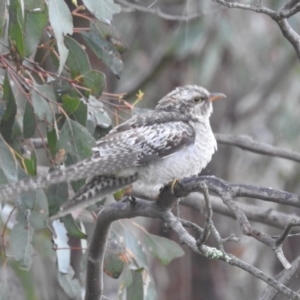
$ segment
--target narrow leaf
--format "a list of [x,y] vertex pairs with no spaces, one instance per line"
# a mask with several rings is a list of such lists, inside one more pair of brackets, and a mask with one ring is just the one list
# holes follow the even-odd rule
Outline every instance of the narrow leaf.
[[126,299],[129,300],[143,300],[144,298],[143,283],[142,270],[138,270],[136,271],[132,271],[132,284],[127,288],[127,292],[126,295],[127,295]]
[[0,135],[0,167],[2,170],[6,178],[9,182],[16,182],[18,179],[18,172],[17,163],[15,158],[8,146],[5,142],[3,138]]
[[61,73],[67,59],[68,54],[68,50],[64,43],[64,35],[73,33],[73,25],[72,16],[68,7],[64,0],[49,0],[45,2],[47,2],[49,13],[49,19],[55,35],[60,56],[60,59],[58,73],[59,74]]
[[34,135],[36,127],[36,119],[34,113],[34,109],[32,105],[28,102],[27,101],[25,108],[23,120],[23,137],[26,139],[31,137]]
[[34,7],[34,10],[25,9],[25,13],[26,11],[25,18],[25,30],[24,34],[25,52],[25,56],[27,57],[31,55],[36,49],[39,44],[42,37],[43,30],[47,24],[48,20],[48,14],[46,5],[40,3],[41,7]]
[[3,137],[8,143],[12,143],[12,130],[14,123],[17,110],[17,108],[14,95],[11,87],[10,80],[7,73],[6,74],[3,86],[4,93],[3,94],[3,98],[6,104],[6,108],[4,113],[1,119],[0,126],[0,131]]
[[16,62],[20,60],[24,57],[24,38],[23,33],[24,27],[23,29],[24,24],[21,5],[19,0],[12,0],[10,1],[9,10],[9,30],[8,28],[10,46],[12,55],[14,59]]
[[20,262],[22,269],[29,270],[31,266],[32,262],[33,249],[32,245],[33,229],[28,222],[24,217],[19,215],[18,218],[19,222],[13,227],[11,234],[11,243],[13,254],[16,260]]

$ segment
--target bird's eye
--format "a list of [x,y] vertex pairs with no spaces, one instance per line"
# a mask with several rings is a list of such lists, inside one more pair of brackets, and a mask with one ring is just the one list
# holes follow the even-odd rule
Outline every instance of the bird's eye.
[[201,102],[203,99],[201,97],[197,96],[193,98],[193,101],[196,103]]

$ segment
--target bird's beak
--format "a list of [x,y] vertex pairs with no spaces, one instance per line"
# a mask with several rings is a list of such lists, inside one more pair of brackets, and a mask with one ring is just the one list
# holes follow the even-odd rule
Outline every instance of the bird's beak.
[[226,95],[221,93],[210,93],[209,98],[207,98],[211,101],[214,101],[219,99],[226,98]]

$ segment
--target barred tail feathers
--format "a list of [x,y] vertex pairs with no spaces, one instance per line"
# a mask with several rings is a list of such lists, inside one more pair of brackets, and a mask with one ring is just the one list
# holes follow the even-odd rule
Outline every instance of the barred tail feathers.
[[[86,178],[95,175],[96,168],[94,166],[91,168],[86,164],[80,161],[80,163],[67,167],[63,169],[56,170],[40,176],[27,178],[14,183],[3,185],[0,189],[0,201],[8,200],[12,197],[20,194],[23,192],[34,190],[47,187],[52,184],[55,184],[66,181],[74,181]],[[101,169],[101,167],[98,167],[98,173]]]
[[99,201],[104,197],[121,189],[131,184],[136,181],[138,178],[137,172],[133,175],[125,177],[103,176],[104,175],[94,177],[94,178],[80,189],[78,190],[76,194],[73,198],[62,205],[60,212],[59,212],[50,218],[52,220],[62,217],[68,214],[75,209],[84,208],[93,204]]

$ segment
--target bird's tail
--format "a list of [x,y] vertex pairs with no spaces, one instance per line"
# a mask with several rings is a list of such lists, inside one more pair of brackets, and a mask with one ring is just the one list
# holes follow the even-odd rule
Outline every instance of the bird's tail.
[[63,169],[59,169],[40,176],[27,178],[14,183],[7,184],[0,187],[0,201],[5,201],[24,192],[38,189],[39,188],[44,188],[54,184],[66,181],[74,181],[86,178],[94,175],[100,172],[101,168],[99,164],[88,169],[86,162],[84,161],[79,163],[72,165]]
[[127,186],[131,184],[137,180],[137,173],[130,176],[125,177],[103,176],[104,175],[94,177],[94,178],[80,189],[78,190],[76,194],[73,198],[62,205],[60,211],[49,219],[53,220],[62,217],[68,214],[75,209],[81,209],[85,207],[89,206],[97,202],[102,198]]

